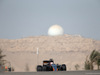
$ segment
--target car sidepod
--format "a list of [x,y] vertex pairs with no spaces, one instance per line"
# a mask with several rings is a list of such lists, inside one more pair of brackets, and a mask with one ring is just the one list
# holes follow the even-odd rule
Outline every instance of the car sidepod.
[[58,71],[57,66],[54,64],[51,65],[53,69],[53,71]]

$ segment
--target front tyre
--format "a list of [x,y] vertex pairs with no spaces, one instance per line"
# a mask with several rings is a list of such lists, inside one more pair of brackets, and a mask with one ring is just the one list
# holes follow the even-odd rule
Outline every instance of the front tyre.
[[64,64],[62,64],[62,71],[66,71],[66,65]]
[[42,66],[40,65],[37,66],[37,71],[42,71]]

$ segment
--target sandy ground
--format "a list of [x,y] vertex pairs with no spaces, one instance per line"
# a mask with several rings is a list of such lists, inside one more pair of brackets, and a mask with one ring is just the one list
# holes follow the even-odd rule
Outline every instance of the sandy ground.
[[[62,36],[57,36],[53,37],[49,36],[41,36],[31,37],[19,39],[12,40],[6,39],[0,39],[0,47],[3,51],[3,55],[4,54],[6,55],[5,59],[9,62],[10,62],[12,67],[14,67],[14,68],[16,72],[25,72],[27,67],[29,68],[29,71],[36,71],[36,67],[38,64],[42,65],[42,61],[45,60],[47,60],[51,58],[55,60],[53,61],[57,64],[66,64],[67,66],[67,70],[72,71],[70,70],[75,70],[75,66],[77,63],[80,67],[79,66],[79,70],[83,70],[84,68],[84,62],[86,58],[94,49],[100,51],[100,41],[95,40],[87,38],[84,38],[80,36],[68,35],[66,34]],[[39,48],[39,53],[37,56],[36,52],[37,54],[37,48]],[[9,63],[8,63],[5,65],[9,66]]]

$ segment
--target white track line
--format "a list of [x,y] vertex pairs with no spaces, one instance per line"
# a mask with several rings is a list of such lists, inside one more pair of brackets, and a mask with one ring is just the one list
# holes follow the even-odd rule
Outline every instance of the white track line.
[[100,75],[100,73],[85,73],[88,75]]

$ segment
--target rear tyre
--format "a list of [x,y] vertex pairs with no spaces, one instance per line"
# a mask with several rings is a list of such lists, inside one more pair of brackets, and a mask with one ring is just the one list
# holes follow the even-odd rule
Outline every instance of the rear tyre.
[[46,71],[46,68],[48,67],[44,66],[43,67],[43,71]]
[[37,66],[37,71],[42,71],[42,66],[40,65]]
[[59,71],[61,71],[61,65],[57,65],[58,72]]

